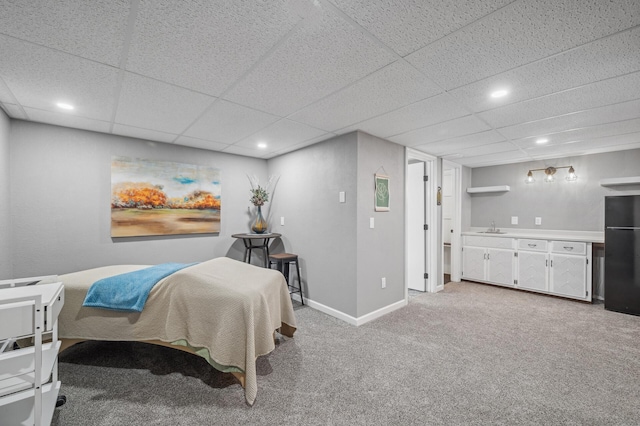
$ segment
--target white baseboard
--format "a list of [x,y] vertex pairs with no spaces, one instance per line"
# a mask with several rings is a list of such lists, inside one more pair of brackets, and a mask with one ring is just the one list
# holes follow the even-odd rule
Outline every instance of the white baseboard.
[[[305,297],[305,304],[314,309],[344,321],[352,325],[359,326],[378,318],[386,314],[401,308],[407,305],[407,300],[404,299],[357,318],[320,303],[314,301]],[[294,300],[300,301],[299,295],[293,294],[292,296]]]

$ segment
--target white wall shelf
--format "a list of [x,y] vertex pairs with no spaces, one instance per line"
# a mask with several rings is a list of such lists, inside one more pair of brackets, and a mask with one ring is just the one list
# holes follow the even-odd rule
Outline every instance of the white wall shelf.
[[479,187],[471,188],[467,188],[467,193],[471,194],[478,193],[489,193],[502,192],[506,192],[510,191],[510,186],[506,185],[501,185],[501,186]]
[[640,184],[640,176],[633,177],[613,178],[609,178],[600,180],[600,186],[614,186],[627,185]]

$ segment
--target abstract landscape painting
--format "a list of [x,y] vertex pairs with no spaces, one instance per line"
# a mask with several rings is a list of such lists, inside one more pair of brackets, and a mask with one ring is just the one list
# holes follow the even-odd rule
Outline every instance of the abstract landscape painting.
[[220,233],[221,195],[220,170],[215,168],[189,164],[122,157],[113,157],[111,168],[111,237],[120,237],[212,233]]

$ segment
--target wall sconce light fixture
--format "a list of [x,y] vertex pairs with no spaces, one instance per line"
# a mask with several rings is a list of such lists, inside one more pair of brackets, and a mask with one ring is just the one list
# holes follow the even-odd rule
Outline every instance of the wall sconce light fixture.
[[533,175],[533,171],[544,171],[545,175],[544,182],[554,182],[555,178],[554,176],[557,170],[564,168],[568,168],[568,175],[566,178],[567,181],[575,181],[577,178],[574,168],[571,166],[560,166],[558,167],[551,167],[536,169],[532,169],[528,171],[527,178],[525,179],[525,183],[531,183],[535,182]]

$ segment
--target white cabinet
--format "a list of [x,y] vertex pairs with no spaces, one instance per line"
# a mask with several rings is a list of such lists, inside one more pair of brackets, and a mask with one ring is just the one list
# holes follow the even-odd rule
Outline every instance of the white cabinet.
[[537,240],[533,239],[519,239],[518,244],[518,262],[516,287],[524,289],[584,300],[591,301],[591,272],[590,268],[591,250],[591,244],[582,242]]
[[463,236],[463,275],[464,279],[508,286],[520,289],[582,300],[591,301],[591,284],[592,280],[591,267],[592,243],[568,241],[552,241],[532,238],[526,239],[476,235]]
[[515,264],[515,260],[514,239],[510,238],[472,236],[465,236],[463,242],[463,278],[470,280],[481,281],[510,286],[514,286]]
[[[57,331],[57,318],[64,301],[64,288],[61,282],[33,285],[24,285],[28,283],[32,283],[33,279],[26,280],[0,281],[0,423],[10,425],[50,425],[60,386],[57,375],[57,354],[60,347]],[[21,341],[19,347],[13,347],[17,340]]]

